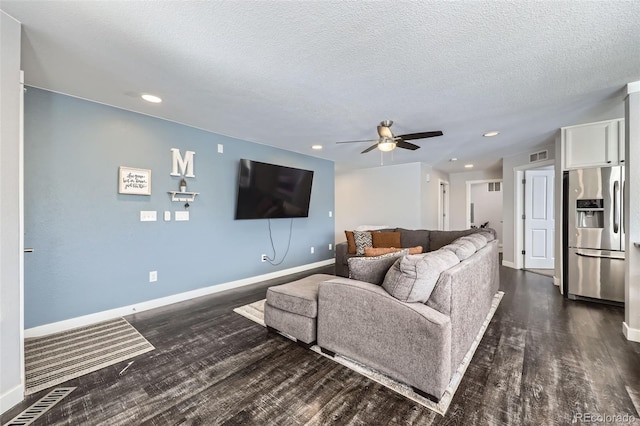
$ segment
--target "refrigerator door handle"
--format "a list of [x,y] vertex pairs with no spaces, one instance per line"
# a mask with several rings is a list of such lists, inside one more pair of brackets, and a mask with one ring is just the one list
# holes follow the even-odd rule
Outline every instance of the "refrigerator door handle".
[[619,232],[620,218],[620,208],[619,204],[620,200],[619,191],[620,193],[619,181],[615,181],[613,187],[613,221],[614,219],[613,228],[613,232],[617,234]]
[[586,254],[584,253],[576,252],[575,254],[578,256],[592,258],[600,258],[616,260],[625,260],[624,255],[620,257],[611,256],[599,255]]

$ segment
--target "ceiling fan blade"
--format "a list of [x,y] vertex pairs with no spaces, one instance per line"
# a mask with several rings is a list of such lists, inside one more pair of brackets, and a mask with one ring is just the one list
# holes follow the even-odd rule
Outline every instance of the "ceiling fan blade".
[[360,140],[344,141],[336,142],[336,144],[353,143],[370,142],[372,142],[376,140],[374,139],[369,139],[365,140]]
[[361,152],[361,154],[367,153],[377,148],[378,144],[377,143],[373,145]]
[[404,140],[412,140],[426,138],[441,136],[443,135],[443,131],[433,131],[429,132],[425,132],[415,133],[396,136],[403,139]]
[[412,150],[416,150],[420,148],[421,147],[412,143],[407,142],[403,140],[400,140],[396,142],[396,146],[399,148],[402,148]]

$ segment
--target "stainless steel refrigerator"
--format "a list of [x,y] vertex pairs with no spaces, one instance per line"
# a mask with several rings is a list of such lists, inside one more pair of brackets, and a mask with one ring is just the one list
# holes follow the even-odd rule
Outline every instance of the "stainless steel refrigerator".
[[624,168],[621,166],[572,170],[568,173],[567,219],[566,223],[568,246],[567,253],[568,297],[574,299],[578,296],[609,301],[624,302],[625,294],[624,284],[625,248],[623,209]]

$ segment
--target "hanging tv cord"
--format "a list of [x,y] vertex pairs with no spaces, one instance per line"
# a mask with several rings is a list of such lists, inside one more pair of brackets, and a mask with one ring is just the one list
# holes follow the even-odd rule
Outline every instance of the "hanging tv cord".
[[284,259],[285,260],[289,250],[292,236],[292,229],[293,217],[290,220],[290,225],[288,241],[287,247],[283,257],[278,263],[274,263],[277,257],[277,253],[273,242],[271,224],[271,219],[268,219],[269,236],[272,249],[273,253],[273,258],[266,257],[266,261],[273,266],[277,266],[283,263]]

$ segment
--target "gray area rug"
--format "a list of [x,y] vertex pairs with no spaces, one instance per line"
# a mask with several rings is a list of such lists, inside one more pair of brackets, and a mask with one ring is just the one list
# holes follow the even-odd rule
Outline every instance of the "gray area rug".
[[41,337],[25,339],[26,394],[32,394],[39,391],[120,362],[155,349],[136,329],[122,317],[112,320]]
[[[311,350],[345,366],[350,369],[390,389],[439,414],[444,415],[447,411],[455,393],[470,362],[505,292],[499,291],[494,297],[491,308],[475,340],[458,368],[454,374],[441,400],[437,403],[423,397],[416,393],[408,386],[353,360],[337,355],[333,357],[323,354],[318,345],[312,346]],[[265,327],[264,318],[264,307],[265,299],[233,309],[233,311]],[[284,333],[279,333],[294,341],[296,339]]]

